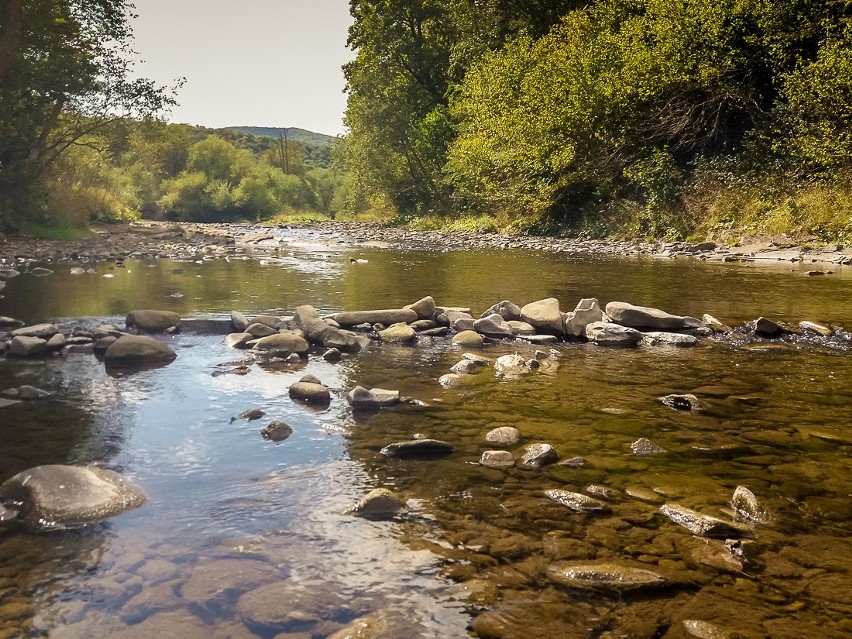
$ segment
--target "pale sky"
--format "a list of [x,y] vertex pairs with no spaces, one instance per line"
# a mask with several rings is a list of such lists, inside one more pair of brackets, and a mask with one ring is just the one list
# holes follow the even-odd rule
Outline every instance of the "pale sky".
[[187,81],[176,97],[179,103],[168,120],[212,127],[247,126],[297,127],[331,135],[343,133],[342,116],[345,108],[344,81],[341,66],[354,56],[346,47],[347,30],[351,23],[348,0],[134,0],[138,17],[133,23],[135,49],[144,62],[136,66],[138,74],[170,86],[176,78],[184,77]]

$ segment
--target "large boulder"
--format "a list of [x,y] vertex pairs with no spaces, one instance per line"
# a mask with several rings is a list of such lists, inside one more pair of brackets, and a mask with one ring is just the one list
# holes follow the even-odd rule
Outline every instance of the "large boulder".
[[276,333],[257,340],[252,347],[254,351],[259,351],[282,356],[287,356],[294,353],[301,355],[306,354],[309,349],[309,344],[301,335],[294,333]]
[[159,333],[179,327],[181,321],[178,314],[170,311],[156,310],[134,310],[127,314],[125,321],[127,328],[134,328],[147,333]]
[[606,304],[606,313],[614,323],[629,327],[664,330],[676,330],[688,328],[689,324],[686,317],[673,315],[659,309],[648,307],[636,306],[628,303],[615,301]]
[[332,315],[331,318],[341,326],[355,326],[366,323],[373,324],[378,323],[387,326],[398,323],[410,323],[420,319],[416,311],[409,308],[405,309],[388,309],[364,311],[343,312]]
[[548,298],[525,305],[521,310],[521,320],[533,326],[540,332],[552,335],[561,336],[564,334],[564,324],[562,314],[559,307],[559,301],[555,298]]
[[11,337],[33,337],[47,340],[60,331],[57,325],[49,323],[35,325],[22,327],[16,329],[11,332]]
[[21,357],[30,357],[42,354],[48,351],[47,341],[38,337],[14,336],[9,345],[8,354],[12,356]]
[[44,529],[60,529],[85,525],[136,508],[145,502],[146,497],[142,491],[114,472],[93,467],[80,467],[60,465],[47,465],[36,467],[15,475],[0,486],[0,499],[21,503],[19,518],[32,527]]
[[404,310],[413,310],[417,315],[419,319],[430,319],[435,315],[436,309],[436,305],[434,300],[431,296],[427,296],[416,302],[403,307]]
[[106,364],[116,366],[131,366],[167,363],[173,361],[176,357],[176,353],[167,345],[152,337],[146,336],[140,336],[124,335],[108,346],[104,354]]
[[585,298],[580,300],[573,311],[565,314],[564,321],[566,334],[578,337],[583,336],[586,326],[591,323],[603,321],[603,313],[596,298]]

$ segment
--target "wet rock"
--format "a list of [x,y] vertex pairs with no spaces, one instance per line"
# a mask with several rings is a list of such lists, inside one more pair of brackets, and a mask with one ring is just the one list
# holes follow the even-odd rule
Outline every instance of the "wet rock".
[[760,317],[749,325],[755,334],[762,337],[774,338],[791,332],[775,322],[764,317]]
[[452,388],[458,388],[464,385],[467,374],[449,373],[441,376],[438,380],[439,385],[443,388],[451,389]]
[[46,346],[48,351],[55,352],[60,351],[67,345],[67,340],[65,336],[61,333],[57,333],[47,340]]
[[104,354],[106,365],[119,366],[134,366],[172,362],[176,357],[176,353],[168,346],[152,337],[146,336],[136,336],[126,335],[121,337],[108,346]]
[[310,348],[308,342],[299,334],[293,332],[277,333],[258,339],[254,344],[252,350],[273,354],[277,356],[285,357],[295,353],[301,355],[306,354]]
[[379,337],[384,343],[407,344],[412,342],[416,337],[416,331],[405,323],[396,323],[383,330],[378,332]]
[[430,296],[427,296],[414,303],[404,306],[402,310],[412,310],[416,313],[417,318],[427,320],[432,318],[436,312],[436,307],[434,299]]
[[42,389],[29,385],[26,385],[16,388],[5,389],[1,394],[6,397],[23,400],[32,400],[43,399],[51,396],[51,393]]
[[596,298],[585,298],[580,300],[575,308],[572,312],[566,313],[564,318],[565,332],[576,337],[580,337],[584,335],[586,326],[591,323],[603,321],[603,313]]
[[555,298],[548,298],[525,305],[521,310],[521,320],[533,326],[540,332],[561,337],[564,333],[564,324],[561,312],[559,308],[559,301]]
[[331,396],[329,388],[322,384],[312,376],[307,376],[290,386],[288,391],[290,398],[298,400],[318,404],[328,404],[331,400]]
[[724,333],[728,332],[732,329],[723,323],[719,320],[713,316],[709,314],[704,314],[702,317],[702,322],[707,326],[715,333]]
[[505,426],[493,429],[486,434],[485,439],[488,443],[506,445],[513,445],[519,443],[521,439],[521,433],[517,428]]
[[450,311],[447,315],[449,321],[450,327],[454,330],[461,332],[470,330],[474,330],[474,325],[475,321],[470,313],[466,313]]
[[180,574],[177,565],[170,561],[163,559],[154,559],[145,562],[135,570],[136,574],[143,578],[148,586],[149,585],[160,583],[178,578]]
[[245,330],[245,332],[250,334],[257,339],[278,335],[278,330],[265,324],[257,322],[252,322]]
[[[515,320],[510,320],[506,322],[513,335],[518,336],[536,336],[536,328],[526,322]],[[544,337],[551,337],[549,336],[541,336]]]
[[238,349],[248,349],[248,342],[252,341],[257,338],[248,333],[231,333],[226,336],[224,342],[227,347]]
[[692,347],[698,345],[698,340],[695,336],[686,334],[665,332],[648,332],[643,334],[641,344],[645,346],[663,346]]
[[548,465],[555,463],[558,459],[558,455],[555,450],[551,445],[544,443],[535,443],[527,446],[523,455],[518,463],[520,467],[528,469],[540,469]]
[[14,269],[10,268],[0,268],[0,280],[9,280],[20,275],[20,272]]
[[610,498],[616,495],[618,493],[614,489],[604,486],[592,484],[585,487],[584,491],[590,495],[600,497],[606,498]]
[[512,327],[499,315],[493,314],[474,321],[473,326],[473,330],[479,333],[487,336],[496,338],[511,337],[513,334]]
[[260,433],[263,439],[275,442],[283,441],[290,437],[294,431],[289,425],[282,421],[274,421],[260,431]]
[[682,625],[684,631],[687,636],[699,639],[732,639],[732,634],[715,624],[701,620],[683,620]]
[[748,522],[763,524],[770,522],[772,518],[766,508],[758,499],[751,490],[744,486],[737,486],[734,492],[731,502],[731,506],[737,514],[738,518]]
[[340,361],[342,354],[340,350],[336,348],[330,348],[324,352],[322,356],[324,360],[332,363]]
[[11,328],[13,329],[25,326],[24,322],[20,320],[6,316],[0,316],[0,328],[6,329]]
[[493,305],[479,317],[484,318],[494,314],[498,315],[506,321],[513,321],[521,319],[521,308],[509,300],[504,300]]
[[658,512],[677,524],[687,529],[695,536],[717,538],[738,538],[752,536],[748,530],[724,521],[675,504],[665,504],[659,508]]
[[407,441],[397,442],[388,445],[381,449],[381,453],[387,456],[391,457],[407,459],[418,458],[431,458],[449,455],[454,451],[453,446],[447,442],[439,440],[425,438]]
[[247,559],[221,559],[205,561],[194,566],[188,580],[180,589],[180,593],[185,601],[203,608],[210,608],[212,604],[233,597],[236,593],[244,592],[280,577],[277,571],[265,562]]
[[93,350],[95,353],[103,355],[110,346],[117,341],[118,337],[112,336],[107,336],[105,337],[99,338],[94,342],[93,346]]
[[640,438],[633,442],[630,447],[633,454],[639,456],[651,456],[667,452],[666,450],[650,440],[646,438]]
[[362,617],[348,624],[340,630],[330,635],[327,639],[399,639],[403,637],[416,636],[416,632],[412,634],[409,620],[402,620],[393,627],[387,618],[379,614]]
[[514,456],[509,451],[499,450],[483,451],[479,461],[480,465],[491,468],[495,468],[499,469],[514,466],[515,462]]
[[0,398],[0,409],[6,408],[18,404],[22,402],[20,400],[5,398]]
[[696,411],[701,409],[700,402],[696,396],[691,394],[670,394],[659,398],[662,403],[667,406],[674,409],[684,411]]
[[480,371],[483,367],[482,365],[474,361],[466,359],[463,359],[451,367],[451,372],[457,375],[469,375]]
[[484,342],[483,336],[472,330],[465,330],[455,335],[452,340],[453,344],[467,348],[481,347]]
[[233,309],[230,313],[230,320],[233,328],[235,332],[239,333],[243,333],[249,325],[249,321],[244,314]]
[[[351,615],[352,602],[331,590],[331,583],[323,591],[315,587],[309,589],[290,580],[282,580],[262,586],[248,592],[240,597],[236,605],[237,614],[247,626],[260,636],[271,637],[277,632],[297,632],[309,629],[325,620]],[[308,632],[307,636],[325,636],[328,634]]]
[[552,489],[543,491],[548,498],[576,512],[605,512],[609,511],[609,507],[604,503],[597,499],[579,493],[558,489]]
[[495,374],[500,377],[509,378],[517,377],[530,372],[530,368],[524,358],[517,354],[507,354],[496,359],[494,366]]
[[399,391],[393,390],[387,390],[378,388],[368,389],[361,386],[357,386],[348,393],[347,398],[348,403],[356,410],[376,410],[381,408],[395,405],[399,403],[400,397]]
[[632,486],[625,489],[625,493],[627,496],[637,500],[649,503],[658,503],[663,500],[661,495],[651,490],[638,486]]
[[547,574],[550,579],[563,586],[585,590],[595,590],[624,592],[664,587],[670,582],[660,574],[644,568],[637,568],[609,563],[591,564],[568,562],[558,562],[548,567]]
[[28,326],[15,329],[10,333],[12,337],[34,337],[46,340],[50,339],[54,335],[59,333],[59,328],[56,324],[46,323],[36,325]]
[[128,329],[135,328],[146,333],[161,333],[170,329],[174,329],[179,327],[181,320],[178,314],[170,311],[156,310],[134,310],[127,314],[125,319],[125,323]]
[[406,504],[403,499],[387,488],[375,488],[366,495],[355,505],[351,511],[354,514],[370,519],[390,519],[406,508]]
[[252,323],[256,323],[264,325],[270,328],[276,329],[281,320],[278,316],[267,314],[262,314],[254,317]]
[[266,413],[259,408],[252,408],[244,411],[239,414],[237,418],[246,420],[251,421],[262,418]]
[[15,475],[0,486],[0,499],[8,502],[12,501],[21,503],[19,518],[35,529],[60,529],[85,525],[131,510],[143,504],[146,498],[142,491],[115,472],[93,467],[80,467],[60,465],[47,465],[35,467]]
[[365,311],[343,312],[334,314],[330,317],[341,326],[354,326],[365,323],[374,324],[378,323],[388,326],[399,323],[408,324],[419,319],[417,312],[409,308],[407,309],[389,309]]
[[635,329],[608,322],[593,322],[585,326],[584,332],[584,336],[590,341],[603,346],[624,347],[629,347],[634,346],[640,342],[642,338],[642,333]]
[[675,330],[687,328],[686,317],[673,315],[656,308],[637,306],[623,302],[611,302],[606,305],[606,314],[614,323],[629,327],[636,328],[667,330]]
[[8,348],[8,355],[18,357],[31,357],[46,353],[48,350],[46,340],[36,337],[15,336],[10,342]]
[[808,321],[803,321],[799,323],[799,329],[806,333],[817,334],[826,337],[830,337],[833,333],[832,329],[826,326]]

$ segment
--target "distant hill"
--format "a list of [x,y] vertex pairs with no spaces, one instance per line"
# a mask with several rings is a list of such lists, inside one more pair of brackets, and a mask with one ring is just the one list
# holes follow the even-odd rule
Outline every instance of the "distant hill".
[[288,140],[301,142],[305,144],[321,147],[330,145],[332,141],[336,139],[334,136],[314,132],[294,127],[281,128],[273,127],[238,126],[234,127],[226,127],[226,130],[242,133],[258,137],[269,137],[276,138],[286,133]]

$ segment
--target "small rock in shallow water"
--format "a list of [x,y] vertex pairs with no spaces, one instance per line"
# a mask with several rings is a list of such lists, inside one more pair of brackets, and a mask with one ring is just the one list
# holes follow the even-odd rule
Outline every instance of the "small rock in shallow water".
[[495,450],[491,451],[484,451],[481,456],[479,463],[483,466],[491,468],[507,468],[515,465],[515,461],[514,457],[509,451],[499,450]]
[[486,434],[485,439],[488,442],[494,444],[513,445],[518,443],[521,439],[521,433],[517,428],[506,426],[493,429]]
[[293,433],[293,429],[289,425],[282,421],[273,421],[268,426],[261,430],[261,436],[266,440],[277,442],[284,441]]
[[361,499],[351,511],[354,514],[370,519],[389,519],[406,508],[406,504],[404,500],[387,488],[376,488],[371,491]]
[[735,490],[731,501],[731,505],[739,518],[745,521],[756,523],[768,523],[772,518],[764,506],[757,498],[752,491],[744,486],[738,486]]
[[289,396],[293,399],[304,401],[309,403],[324,404],[330,403],[331,399],[331,395],[329,389],[313,376],[305,376],[300,381],[293,384],[289,387],[288,392]]
[[558,455],[555,450],[551,445],[544,443],[536,443],[528,445],[518,464],[519,466],[528,469],[540,469],[548,465],[555,463],[558,459]]
[[558,563],[550,565],[546,574],[554,581],[564,586],[586,590],[623,591],[628,591],[662,587],[667,585],[668,581],[661,575],[648,569],[623,566],[609,563],[593,564]]
[[550,499],[568,508],[577,512],[606,512],[610,509],[606,504],[597,499],[579,493],[558,489],[545,490],[545,495]]
[[698,345],[698,340],[695,336],[680,333],[658,332],[649,332],[644,333],[640,343],[645,346],[663,346],[690,347]]
[[480,347],[484,344],[484,340],[481,335],[472,330],[466,330],[460,332],[453,337],[452,341],[454,345],[462,346],[467,348]]
[[331,348],[324,352],[322,356],[325,361],[332,362],[337,362],[341,360],[342,354],[340,350],[336,348]]
[[357,386],[348,393],[347,398],[348,403],[356,410],[377,410],[381,408],[395,405],[400,402],[400,395],[399,391],[383,389],[379,388],[367,389],[361,386]]
[[453,452],[454,449],[452,445],[443,441],[432,439],[418,439],[402,442],[396,442],[388,445],[381,449],[381,453],[390,457],[405,458],[430,458],[447,455]]
[[250,421],[262,418],[266,413],[259,408],[252,408],[242,412],[237,417],[241,419],[245,419]]
[[697,397],[691,394],[670,394],[659,398],[662,403],[674,409],[684,411],[695,411],[700,409],[700,403]]
[[658,512],[665,516],[675,523],[689,530],[693,535],[701,537],[724,538],[730,538],[751,537],[751,532],[746,529],[711,516],[705,515],[693,510],[674,504],[665,504],[660,507]]
[[661,447],[647,438],[640,438],[632,443],[630,447],[634,455],[641,456],[651,456],[667,452],[667,450]]
[[684,631],[689,637],[694,637],[697,639],[731,639],[732,635],[721,627],[706,621],[700,620],[684,620],[682,623]]

